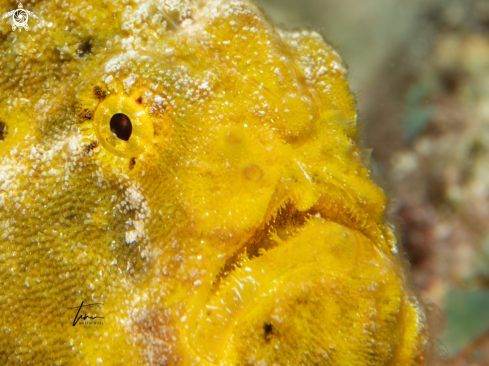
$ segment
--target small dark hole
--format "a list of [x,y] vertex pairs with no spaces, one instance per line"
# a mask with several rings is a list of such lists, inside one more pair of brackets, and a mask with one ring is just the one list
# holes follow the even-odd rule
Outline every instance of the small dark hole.
[[0,140],[4,140],[5,139],[8,132],[8,130],[7,126],[5,122],[0,121]]
[[268,323],[264,323],[264,332],[265,340],[269,341],[273,332],[273,326],[272,324],[267,322]]
[[129,141],[129,139],[132,133],[132,124],[128,116],[122,113],[118,113],[113,115],[110,121],[110,128],[112,132],[116,134],[118,138],[125,141]]
[[92,49],[91,40],[84,40],[79,46],[77,50],[77,55],[80,57],[82,57],[86,55],[91,53]]

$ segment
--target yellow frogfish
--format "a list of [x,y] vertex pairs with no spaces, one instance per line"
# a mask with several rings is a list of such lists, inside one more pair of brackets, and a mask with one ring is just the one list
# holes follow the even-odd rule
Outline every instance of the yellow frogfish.
[[[410,287],[402,256],[396,245],[394,230],[385,218],[386,196],[373,182],[358,144],[355,102],[348,85],[346,68],[337,52],[314,31],[286,31],[275,28],[259,8],[248,0],[33,0],[23,6],[38,17],[28,17],[28,28],[12,30],[13,18],[0,19],[0,365],[425,365],[431,355],[425,312]],[[0,0],[2,13],[18,8],[18,2]]]

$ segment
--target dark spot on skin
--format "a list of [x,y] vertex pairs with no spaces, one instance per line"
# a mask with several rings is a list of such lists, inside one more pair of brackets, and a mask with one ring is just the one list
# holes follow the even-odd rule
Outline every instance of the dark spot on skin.
[[98,140],[94,140],[93,142],[86,146],[85,150],[87,151],[85,152],[89,152],[94,149],[99,146]]
[[0,140],[5,140],[6,136],[8,132],[8,128],[5,122],[0,121]]
[[129,141],[129,139],[132,133],[132,124],[128,116],[122,113],[118,113],[113,115],[110,121],[110,128],[112,132],[116,134],[118,138],[125,141]]
[[142,97],[140,97],[136,99],[136,101],[139,105],[140,104],[142,103]]
[[94,114],[87,109],[85,109],[79,113],[78,116],[78,117],[86,119],[91,119],[93,115]]
[[136,159],[137,158],[133,157],[130,160],[129,164],[129,168],[131,171],[134,167],[136,163]]
[[87,39],[80,43],[80,44],[77,50],[77,54],[79,57],[83,57],[91,53],[92,49],[92,47],[91,40]]
[[101,89],[99,86],[95,86],[93,90],[95,97],[100,100],[105,98],[107,96],[107,92],[106,91]]
[[264,324],[264,335],[265,339],[267,342],[270,341],[271,338],[273,334],[273,326],[271,323],[267,322],[265,323]]

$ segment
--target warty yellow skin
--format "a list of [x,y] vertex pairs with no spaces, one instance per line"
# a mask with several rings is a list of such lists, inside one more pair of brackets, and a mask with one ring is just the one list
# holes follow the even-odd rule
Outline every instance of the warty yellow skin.
[[[340,56],[313,31],[287,32],[277,30],[254,4],[244,0],[120,1],[33,1],[24,6],[39,17],[29,20],[30,30],[13,31],[5,19],[0,25],[0,44],[0,154],[0,365],[423,365],[430,351],[424,314],[408,285],[392,231],[384,217],[386,200],[380,188],[373,184],[356,143],[356,110]],[[110,129],[110,118],[117,113],[127,114],[134,126],[129,141],[120,140]],[[102,325],[72,324],[80,302],[104,304],[82,309],[82,314],[104,316]],[[18,8],[16,2],[0,0],[1,11]]]

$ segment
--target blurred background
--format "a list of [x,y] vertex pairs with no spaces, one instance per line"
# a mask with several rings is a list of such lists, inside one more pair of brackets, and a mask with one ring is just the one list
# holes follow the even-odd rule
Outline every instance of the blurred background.
[[358,100],[359,122],[364,148],[372,148],[372,169],[377,181],[390,196],[389,215],[398,226],[406,257],[411,263],[412,280],[428,307],[438,339],[439,366],[489,365],[489,0],[258,0],[260,4],[274,21],[286,29],[308,27],[318,31],[336,47],[349,67],[351,87]]

